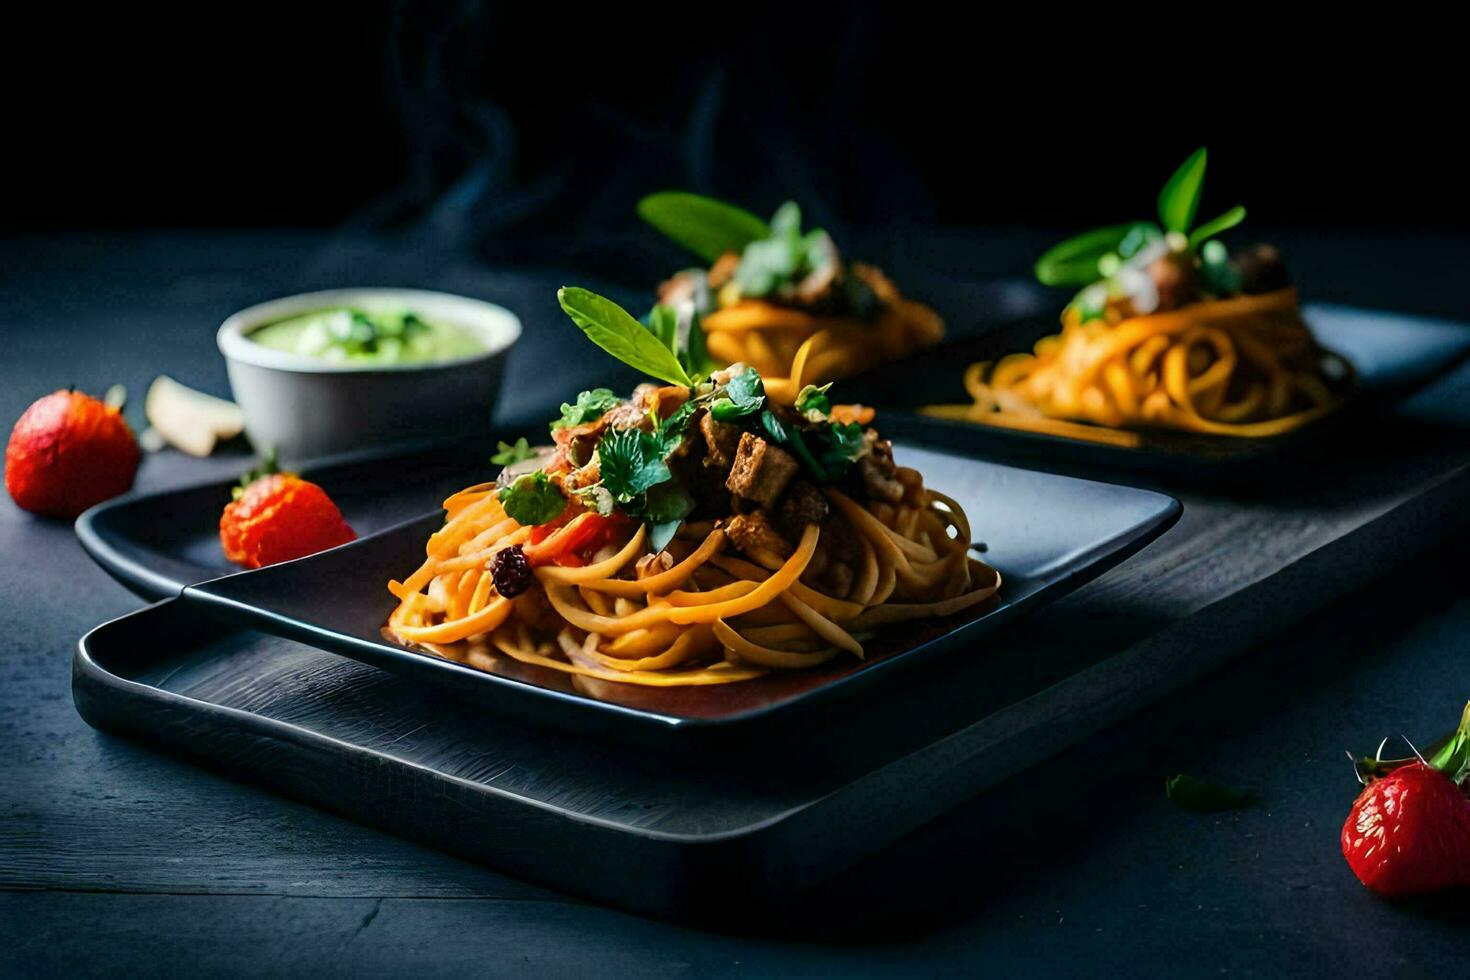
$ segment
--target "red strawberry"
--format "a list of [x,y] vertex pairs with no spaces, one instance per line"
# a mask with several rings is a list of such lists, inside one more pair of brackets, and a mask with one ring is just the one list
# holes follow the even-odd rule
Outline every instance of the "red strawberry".
[[292,474],[277,472],[273,454],[269,454],[261,468],[246,475],[221,515],[220,536],[227,559],[248,568],[256,568],[309,555],[354,540],[356,536],[336,505],[321,487]]
[[76,391],[61,390],[35,401],[15,424],[6,451],[5,483],[17,506],[39,514],[73,518],[92,505],[127,491],[131,487],[142,456],[132,432],[116,407]]
[[1470,887],[1470,802],[1461,786],[1470,765],[1470,704],[1458,731],[1427,760],[1418,758],[1398,763],[1366,762],[1367,784],[1352,807],[1341,836],[1343,853],[1354,873],[1365,886],[1387,897],[1398,897]]

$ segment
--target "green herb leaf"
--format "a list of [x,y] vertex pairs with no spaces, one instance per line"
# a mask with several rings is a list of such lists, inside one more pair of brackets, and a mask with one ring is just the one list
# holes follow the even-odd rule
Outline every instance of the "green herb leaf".
[[694,509],[694,500],[678,479],[671,479],[651,487],[646,493],[642,513],[651,524],[660,524],[680,521]]
[[864,445],[863,427],[856,423],[833,423],[814,430],[816,437],[823,444],[816,460],[831,480],[840,479],[861,455]]
[[667,418],[655,421],[654,437],[659,444],[661,456],[665,459],[676,450],[682,442],[690,421],[698,407],[693,399],[689,399]]
[[647,328],[672,352],[691,378],[696,380],[708,375],[715,367],[714,360],[708,355],[704,333],[697,310],[690,308],[683,312],[673,307],[656,305],[650,312],[646,319]]
[[612,493],[599,483],[573,491],[574,494],[585,507],[605,517],[610,516],[615,508],[615,501]]
[[1166,231],[1188,234],[1196,216],[1203,186],[1207,161],[1207,148],[1201,147],[1194,152],[1175,172],[1165,184],[1158,197],[1158,213],[1160,221]]
[[1191,247],[1197,247],[1202,243],[1241,223],[1246,218],[1246,209],[1242,206],[1236,206],[1219,216],[1201,225],[1189,234],[1189,242]]
[[610,389],[599,388],[580,392],[575,404],[562,403],[560,420],[552,422],[550,427],[552,432],[562,428],[581,425],[595,420],[622,402]]
[[829,415],[831,410],[831,403],[827,393],[833,383],[829,382],[823,386],[806,385],[799,393],[795,403],[795,408],[802,413],[817,412],[824,416]]
[[763,296],[804,277],[813,271],[837,260],[837,252],[829,236],[822,229],[815,229],[803,235],[800,229],[801,213],[795,202],[788,201],[783,204],[772,218],[769,236],[749,243],[744,250],[733,279],[744,296]]
[[562,287],[557,294],[560,305],[577,326],[598,346],[619,360],[639,371],[666,382],[690,387],[694,384],[676,356],[633,316],[611,300],[579,287]]
[[597,447],[602,482],[620,504],[627,504],[652,487],[671,478],[671,473],[664,461],[662,442],[651,435],[635,428],[611,431],[601,439]]
[[648,524],[648,542],[651,553],[656,554],[664,550],[673,539],[683,522],[682,517],[663,522]]
[[523,525],[533,526],[547,523],[561,514],[567,505],[567,499],[545,473],[539,470],[520,477],[499,492],[498,497],[508,515]]
[[637,212],[643,220],[669,238],[712,264],[726,252],[742,252],[749,243],[769,236],[772,230],[758,217],[740,208],[708,197],[681,191],[666,191],[650,195],[637,202]]
[[779,444],[785,444],[788,440],[788,433],[786,428],[771,410],[767,409],[761,412],[760,419],[762,426],[774,441]]
[[524,437],[520,437],[514,445],[498,440],[498,452],[490,458],[492,462],[502,466],[511,465],[533,457],[537,455],[536,451],[529,446],[528,440]]
[[1038,281],[1050,286],[1087,285],[1099,279],[1098,262],[1104,255],[1114,252],[1134,229],[1149,223],[1132,222],[1090,230],[1053,246],[1036,261],[1034,271]]
[[676,352],[676,337],[678,326],[678,313],[673,307],[657,305],[651,309],[647,319],[647,327],[662,344],[672,352]]
[[1238,270],[1230,263],[1228,249],[1218,240],[1206,241],[1200,251],[1200,271],[1201,279],[1206,290],[1218,296],[1229,296],[1237,294],[1240,290],[1240,278]]
[[1207,782],[1185,774],[1176,774],[1166,780],[1166,794],[1171,801],[1183,808],[1196,812],[1213,812],[1244,808],[1255,802],[1254,796],[1246,790]]

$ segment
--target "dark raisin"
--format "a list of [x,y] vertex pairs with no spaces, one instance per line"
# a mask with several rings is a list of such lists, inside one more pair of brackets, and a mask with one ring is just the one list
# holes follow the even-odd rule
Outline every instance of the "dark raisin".
[[492,579],[498,593],[505,598],[513,598],[525,592],[531,585],[534,577],[531,567],[520,545],[514,545],[496,553],[491,562]]

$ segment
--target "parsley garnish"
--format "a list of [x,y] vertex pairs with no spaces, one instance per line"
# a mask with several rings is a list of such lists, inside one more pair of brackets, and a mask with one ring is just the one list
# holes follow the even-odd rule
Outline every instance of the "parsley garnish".
[[621,400],[609,389],[599,388],[579,393],[575,404],[562,403],[561,418],[552,422],[550,428],[554,432],[562,428],[581,425],[595,420],[606,412],[620,404]]
[[492,462],[503,466],[511,465],[533,457],[537,455],[536,451],[528,445],[528,440],[524,437],[519,437],[514,445],[502,441],[498,442],[498,452],[490,458]]
[[499,492],[498,497],[508,515],[522,525],[533,526],[547,523],[561,514],[566,509],[567,499],[545,473],[539,470],[520,477]]

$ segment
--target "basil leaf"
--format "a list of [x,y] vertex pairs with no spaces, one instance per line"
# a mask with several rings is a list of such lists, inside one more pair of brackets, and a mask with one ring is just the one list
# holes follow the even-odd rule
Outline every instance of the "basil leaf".
[[1128,235],[1142,222],[1133,222],[1090,230],[1052,247],[1035,262],[1034,271],[1038,281],[1050,286],[1087,285],[1099,279],[1098,262],[1103,256],[1116,250]]
[[628,312],[611,300],[579,287],[562,287],[558,292],[558,300],[564,311],[592,342],[614,357],[633,368],[660,380],[689,387],[692,381],[674,354]]
[[536,451],[529,446],[528,441],[525,437],[520,437],[514,445],[509,444],[503,441],[498,441],[498,452],[490,458],[492,462],[501,465],[510,465],[536,456]]
[[642,511],[646,519],[655,525],[680,521],[694,509],[694,500],[679,480],[671,479],[652,487],[647,491]]
[[498,497],[508,515],[523,525],[532,526],[547,523],[561,514],[566,509],[567,499],[541,470],[520,477],[499,492]]
[[712,264],[727,252],[742,252],[749,243],[769,236],[771,232],[765,222],[745,210],[701,195],[678,191],[666,191],[650,195],[637,202],[637,212],[643,220],[669,238]]
[[1202,243],[1241,223],[1246,218],[1246,209],[1242,206],[1236,206],[1219,216],[1199,226],[1189,236],[1190,247],[1197,247]]
[[653,486],[671,478],[671,474],[663,459],[662,445],[653,436],[636,429],[611,431],[601,439],[597,448],[602,482],[620,504],[629,503]]
[[1157,203],[1159,219],[1166,231],[1188,234],[1196,216],[1201,195],[1207,162],[1207,149],[1201,146],[1174,172],[1160,192]]
[[678,327],[678,313],[671,307],[656,305],[650,312],[647,319],[647,327],[662,344],[672,352],[676,350],[676,335]]
[[622,402],[610,389],[599,388],[579,393],[575,404],[564,403],[561,407],[561,418],[551,423],[550,429],[554,432],[562,428],[580,425],[593,421]]
[[825,468],[814,456],[806,444],[799,430],[795,428],[784,429],[787,436],[786,444],[792,452],[807,469],[810,475],[819,483],[827,483],[831,479]]
[[1166,796],[1179,807],[1196,812],[1213,812],[1244,808],[1254,803],[1254,795],[1242,789],[1212,783],[1184,774],[1177,774],[1165,780]]

